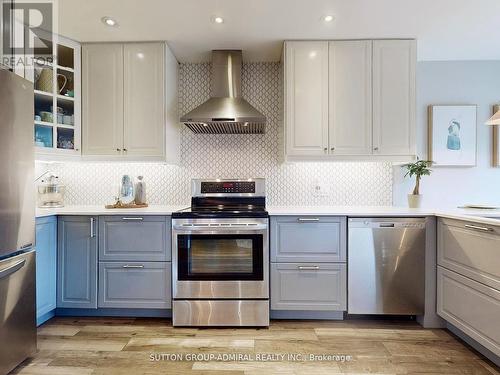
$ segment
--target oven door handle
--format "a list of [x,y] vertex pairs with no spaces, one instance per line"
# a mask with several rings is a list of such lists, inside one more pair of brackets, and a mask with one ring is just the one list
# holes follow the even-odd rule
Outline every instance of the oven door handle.
[[207,232],[222,233],[238,231],[243,232],[247,232],[252,233],[257,231],[268,230],[268,224],[261,224],[239,225],[201,225],[199,226],[182,224],[184,225],[173,225],[173,229],[177,231],[190,233],[195,232]]

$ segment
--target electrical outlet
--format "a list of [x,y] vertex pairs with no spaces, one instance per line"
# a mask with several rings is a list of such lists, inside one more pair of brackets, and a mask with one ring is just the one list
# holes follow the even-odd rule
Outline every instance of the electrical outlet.
[[321,181],[317,180],[313,182],[313,196],[318,197],[328,197],[330,193],[330,188],[329,184],[324,181]]

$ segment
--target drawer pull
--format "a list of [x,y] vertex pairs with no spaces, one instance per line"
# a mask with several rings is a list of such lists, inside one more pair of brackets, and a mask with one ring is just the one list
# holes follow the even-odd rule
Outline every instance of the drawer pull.
[[123,265],[122,268],[131,269],[140,269],[144,268],[144,265],[130,265],[126,264],[128,265]]
[[317,218],[298,218],[297,220],[300,222],[317,222],[321,219]]
[[93,217],[91,217],[90,220],[90,238],[94,238],[95,237],[94,228],[94,221],[95,221]]
[[142,217],[122,217],[122,220],[129,221],[142,221],[145,219]]
[[471,229],[478,230],[486,232],[490,232],[494,230],[491,228],[479,226],[467,224],[466,223],[465,227]]
[[318,270],[321,268],[318,266],[298,266],[297,268],[300,270]]

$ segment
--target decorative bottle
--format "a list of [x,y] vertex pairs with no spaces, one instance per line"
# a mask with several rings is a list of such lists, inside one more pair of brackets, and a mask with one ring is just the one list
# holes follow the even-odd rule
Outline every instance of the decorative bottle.
[[135,191],[135,204],[146,204],[146,184],[143,180],[143,176],[139,176],[137,177],[138,181],[136,182]]

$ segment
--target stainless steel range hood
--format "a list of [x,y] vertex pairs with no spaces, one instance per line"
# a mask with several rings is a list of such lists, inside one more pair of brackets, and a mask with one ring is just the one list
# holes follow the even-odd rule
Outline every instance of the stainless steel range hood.
[[242,54],[241,50],[213,50],[212,55],[211,98],[193,110],[181,117],[181,121],[195,133],[214,134],[257,134],[264,133],[266,117],[241,97],[241,80]]

